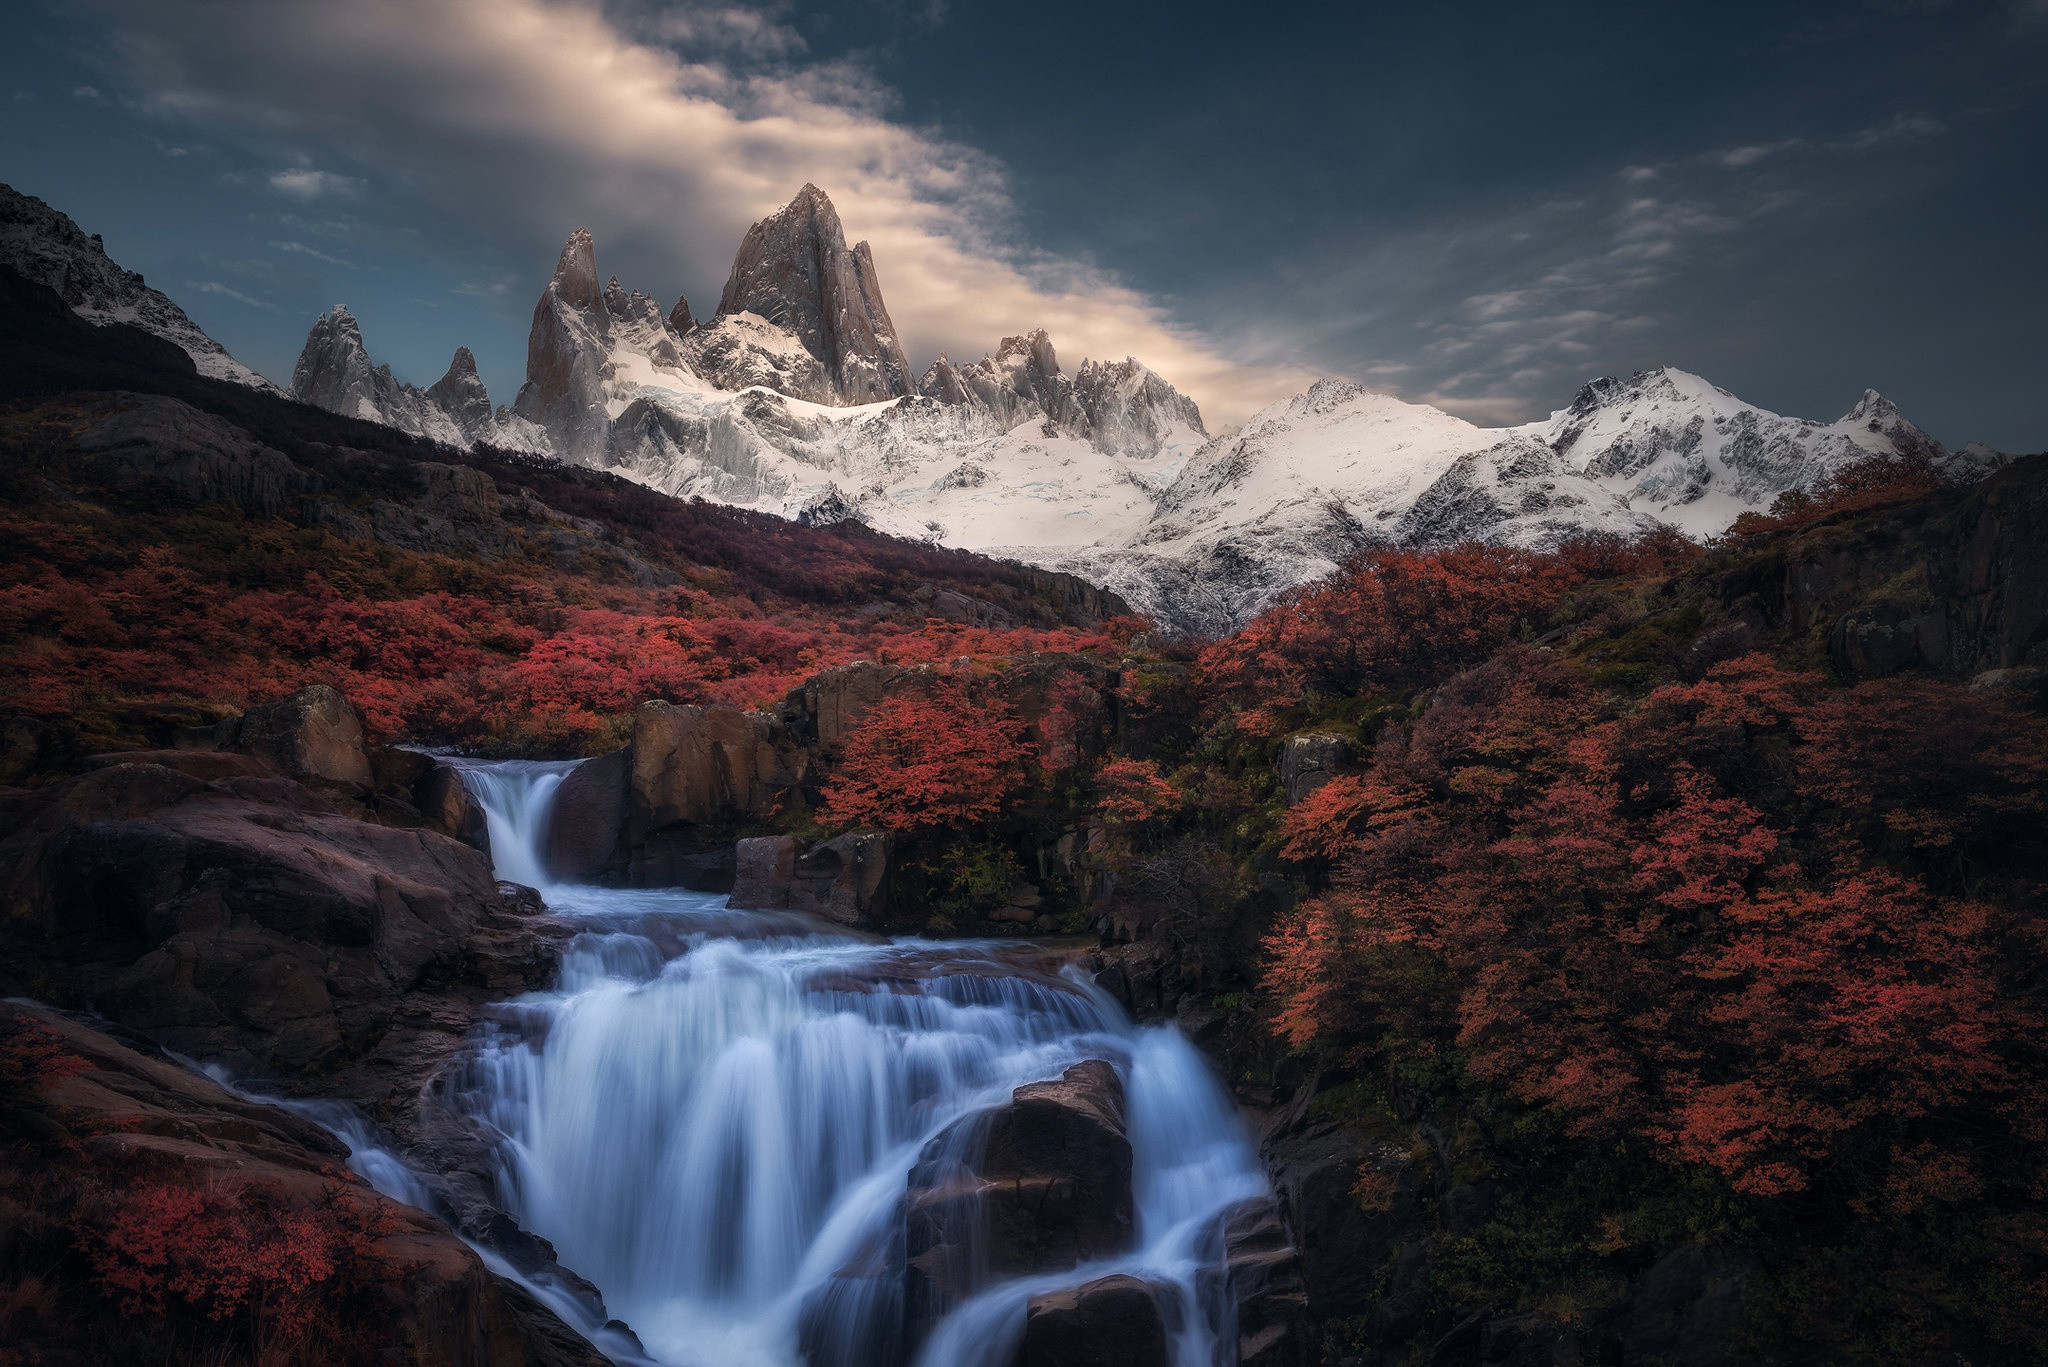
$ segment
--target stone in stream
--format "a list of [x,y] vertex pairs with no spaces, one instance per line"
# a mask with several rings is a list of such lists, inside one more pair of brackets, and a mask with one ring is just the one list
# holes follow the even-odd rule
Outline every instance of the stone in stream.
[[545,867],[553,877],[570,881],[593,880],[612,866],[626,821],[628,777],[632,766],[632,752],[622,749],[587,760],[568,773],[557,790],[545,837]]
[[800,852],[794,837],[773,836],[744,839],[735,844],[735,881],[728,905],[736,909],[797,911],[818,915],[848,926],[875,927],[885,906],[890,840],[887,832],[864,830],[845,833]]
[[927,1144],[910,1175],[905,1224],[905,1317],[907,1341],[919,1344],[936,1319],[987,1282],[1033,1273],[1061,1270],[1128,1250],[1133,1238],[1132,1152],[1126,1128],[1123,1086],[1113,1066],[1101,1060],[1086,1060],[1066,1070],[1061,1079],[1019,1086],[1008,1104],[955,1123]]
[[1011,1367],[1169,1367],[1171,1330],[1169,1304],[1154,1284],[1126,1274],[1114,1274],[1075,1287],[1040,1294],[1029,1300],[1023,1339]]

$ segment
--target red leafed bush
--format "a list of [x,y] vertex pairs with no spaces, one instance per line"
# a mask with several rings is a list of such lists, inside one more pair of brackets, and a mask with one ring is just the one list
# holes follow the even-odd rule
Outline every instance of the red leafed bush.
[[935,685],[927,695],[905,693],[888,696],[877,703],[845,741],[838,769],[824,790],[824,815],[837,826],[874,826],[898,832],[952,826],[991,818],[1023,783],[1029,754],[1022,728],[999,698],[973,698],[958,682],[948,680]]
[[103,1293],[118,1298],[125,1314],[160,1316],[179,1308],[245,1326],[258,1353],[302,1340],[317,1330],[327,1337],[344,1336],[343,1303],[377,1275],[374,1241],[388,1230],[381,1214],[339,1182],[329,1183],[313,1206],[302,1208],[261,1189],[203,1189],[163,1182],[138,1182],[122,1189],[77,1219],[74,1233]]
[[43,1087],[75,1075],[86,1068],[86,1061],[72,1050],[61,1034],[11,1011],[0,1009],[0,1100],[28,1100]]
[[1133,824],[1146,821],[1170,809],[1179,796],[1151,761],[1120,756],[1105,763],[1095,773],[1096,810],[1112,824]]
[[[1770,1196],[1841,1180],[1891,1143],[1937,1143],[1927,1180],[1966,1185],[1969,1151],[1943,1139],[2038,1107],[2041,1081],[2015,1066],[2030,1050],[2032,1013],[2005,977],[2026,928],[1961,891],[1934,892],[1928,877],[1952,876],[1954,850],[1977,851],[1964,876],[1994,860],[1986,833],[2039,830],[2042,729],[2016,713],[1968,724],[1959,712],[1988,707],[1951,685],[1904,682],[1832,690],[1759,654],[1737,658],[1616,712],[1567,664],[1511,651],[1445,685],[1418,724],[1382,744],[1364,771],[1333,780],[1289,813],[1285,857],[1337,863],[1336,885],[1284,917],[1266,942],[1277,1028],[1296,1043],[1459,1052],[1475,1077],[1562,1117],[1569,1132],[1589,1138],[1641,1136],[1678,1160],[1710,1165],[1741,1191]],[[1925,876],[1886,866],[1893,854],[1923,859]]]

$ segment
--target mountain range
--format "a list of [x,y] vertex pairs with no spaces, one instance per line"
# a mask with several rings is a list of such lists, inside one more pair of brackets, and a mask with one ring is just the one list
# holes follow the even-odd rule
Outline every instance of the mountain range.
[[[1377,545],[1434,546],[1474,539],[1543,548],[1589,533],[1635,534],[1664,524],[1699,539],[1723,533],[1738,517],[1868,456],[1928,458],[1966,477],[2006,461],[1981,445],[1951,453],[1872,390],[1832,424],[1778,415],[1671,367],[1594,380],[1546,420],[1491,429],[1342,380],[1326,379],[1259,412],[1235,431],[1211,435],[1196,404],[1134,357],[1064,369],[1044,330],[1010,337],[968,364],[942,355],[915,379],[888,309],[870,245],[848,242],[830,197],[809,185],[746,234],[714,313],[701,321],[683,298],[670,307],[599,273],[592,234],[572,232],[532,315],[525,382],[511,405],[493,406],[466,347],[434,385],[419,390],[373,362],[355,317],[339,304],[314,324],[291,380],[293,398],[458,447],[497,446],[612,471],[659,490],[820,524],[855,519],[877,530],[1072,573],[1109,588],[1178,633],[1217,634],[1238,627],[1281,592],[1324,575],[1356,551]],[[266,385],[60,213],[10,190],[0,194],[0,257],[96,321],[130,321],[185,348],[204,374]]]

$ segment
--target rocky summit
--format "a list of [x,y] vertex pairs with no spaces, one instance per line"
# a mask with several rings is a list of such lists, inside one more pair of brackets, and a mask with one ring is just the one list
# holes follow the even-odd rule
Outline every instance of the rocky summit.
[[910,392],[910,368],[883,299],[872,251],[864,240],[848,248],[838,214],[825,192],[807,183],[785,208],[753,225],[742,243],[709,329],[715,334],[726,319],[752,314],[795,338],[822,369],[823,385],[809,392],[785,391],[820,403],[859,404],[900,397]]

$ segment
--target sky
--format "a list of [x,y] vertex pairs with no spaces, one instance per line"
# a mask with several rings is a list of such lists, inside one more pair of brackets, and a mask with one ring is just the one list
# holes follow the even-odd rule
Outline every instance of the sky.
[[601,272],[662,299],[712,307],[745,228],[813,180],[832,196],[851,237],[871,240],[886,298],[913,362],[982,355],[1006,335],[1046,326],[1064,362],[1136,355],[1196,398],[1216,429],[1325,375],[1340,375],[1489,424],[1541,418],[1593,377],[1673,364],[1774,411],[1832,420],[1874,386],[1945,443],[2048,450],[2048,0],[1807,0],[1803,3],[1293,5],[843,0],[836,4],[554,0],[25,0],[0,59],[0,179],[67,212],[246,362],[283,383],[317,313],[348,303],[374,356],[425,386],[468,344],[495,399],[509,402],[521,378],[530,312],[570,229],[593,230]]

